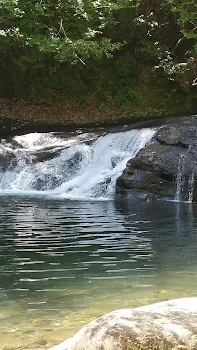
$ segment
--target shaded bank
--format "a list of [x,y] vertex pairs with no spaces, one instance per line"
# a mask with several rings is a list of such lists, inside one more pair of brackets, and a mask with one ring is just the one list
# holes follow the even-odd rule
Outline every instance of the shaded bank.
[[[110,130],[121,127],[126,124],[130,128],[160,126],[166,123],[173,123],[174,119],[180,121],[181,117],[172,117],[176,114],[171,106],[163,104],[156,106],[141,105],[137,107],[127,104],[120,105],[112,99],[104,102],[98,101],[95,96],[90,96],[85,102],[81,102],[75,99],[64,102],[59,100],[50,100],[37,102],[13,99],[6,99],[0,98],[0,137],[5,137],[33,132],[68,131],[75,131],[80,128],[84,131],[91,129],[97,130],[101,128],[110,129]],[[183,109],[178,115],[187,114],[188,111]]]
[[39,131],[43,132],[52,131],[73,130],[79,127],[91,127],[95,128],[103,126],[111,126],[116,125],[131,124],[142,121],[148,121],[157,118],[161,118],[173,114],[164,106],[144,106],[136,107],[128,104],[120,105],[110,98],[107,102],[98,101],[94,96],[90,96],[84,103],[76,99],[64,101],[57,100],[34,102],[22,100],[16,100],[0,99],[0,118],[1,134],[17,134],[17,132],[32,132]]

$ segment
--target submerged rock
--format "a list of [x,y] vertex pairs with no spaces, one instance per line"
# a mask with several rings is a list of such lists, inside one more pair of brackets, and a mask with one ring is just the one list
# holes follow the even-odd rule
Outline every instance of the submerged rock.
[[[190,201],[197,201],[197,189],[195,185],[195,180],[197,176],[197,117],[189,117],[180,119],[176,122],[164,126],[159,128],[151,142],[144,148],[140,151],[136,157],[128,162],[126,168],[121,176],[117,179],[116,192],[118,198],[151,199],[174,199]],[[182,198],[175,198],[178,196]]]
[[124,309],[115,311],[100,317],[84,327],[71,338],[49,350],[139,350],[149,350],[153,349],[160,350],[193,350],[197,349],[197,297],[187,298],[171,300],[133,309]]

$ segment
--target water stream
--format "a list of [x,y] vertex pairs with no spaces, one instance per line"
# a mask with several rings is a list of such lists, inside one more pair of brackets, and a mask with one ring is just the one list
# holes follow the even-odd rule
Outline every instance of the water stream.
[[[122,172],[128,160],[133,157],[153,136],[155,130],[143,129],[103,135],[97,133],[72,135],[56,134],[33,134],[18,136],[8,141],[2,140],[0,146],[0,310],[0,350],[45,350],[69,337],[84,325],[98,316],[115,309],[133,307],[169,299],[196,295],[197,263],[197,212],[195,204],[168,202],[149,203],[120,201],[113,200],[116,179]],[[189,201],[192,201],[194,178],[192,174],[189,180]],[[177,185],[178,192],[181,197],[181,186]]]

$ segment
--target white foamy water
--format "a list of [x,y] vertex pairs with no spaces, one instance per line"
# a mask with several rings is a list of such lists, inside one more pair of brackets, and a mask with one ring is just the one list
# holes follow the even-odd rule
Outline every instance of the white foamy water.
[[142,129],[116,133],[111,133],[97,137],[97,135],[89,134],[84,134],[70,139],[50,133],[47,134],[39,133],[30,134],[22,136],[18,136],[8,143],[4,140],[0,146],[0,154],[2,157],[2,165],[0,173],[0,194],[44,195],[68,199],[99,199],[106,200],[114,198],[116,179],[120,176],[124,169],[128,160],[136,156],[140,149],[144,147],[146,143],[150,141],[155,131],[152,129]]
[[19,146],[25,148],[27,152],[28,151],[34,151],[46,149],[50,149],[68,147],[75,144],[80,141],[85,141],[96,137],[96,135],[92,133],[84,133],[80,135],[71,137],[66,139],[60,134],[58,137],[58,134],[50,133],[30,133],[25,135],[19,136],[15,136],[13,140],[17,142]]

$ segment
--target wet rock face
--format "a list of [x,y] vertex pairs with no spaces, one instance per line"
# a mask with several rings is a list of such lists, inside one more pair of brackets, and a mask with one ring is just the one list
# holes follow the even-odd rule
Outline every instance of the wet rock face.
[[145,148],[140,151],[136,157],[128,162],[125,170],[121,176],[117,179],[116,192],[118,198],[126,198],[150,200],[157,199],[174,199],[177,192],[177,183],[179,180],[181,187],[181,200],[188,200],[189,194],[192,185],[192,191],[193,201],[197,201],[197,187],[190,182],[194,183],[197,176],[197,117],[191,117],[189,118],[183,118],[183,120],[173,124],[164,126],[159,129],[150,143]]
[[127,350],[151,350],[155,349],[160,350],[193,350],[197,349],[197,298],[184,298],[167,301],[133,309],[124,309],[115,311],[98,318],[84,327],[71,338],[49,350]]

